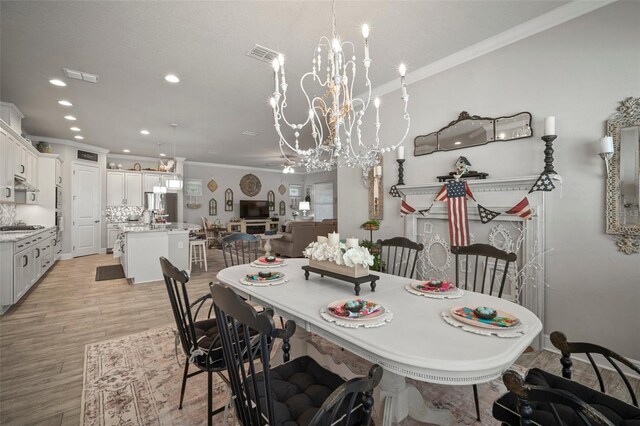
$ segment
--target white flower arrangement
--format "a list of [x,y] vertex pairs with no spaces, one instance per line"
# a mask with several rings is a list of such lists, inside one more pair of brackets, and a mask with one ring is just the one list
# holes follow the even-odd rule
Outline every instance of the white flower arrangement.
[[328,261],[336,263],[338,265],[344,265],[350,267],[354,267],[358,265],[365,267],[373,266],[374,258],[366,248],[359,246],[347,248],[344,242],[334,246],[330,246],[326,243],[311,242],[304,250],[303,253],[305,257],[318,261]]

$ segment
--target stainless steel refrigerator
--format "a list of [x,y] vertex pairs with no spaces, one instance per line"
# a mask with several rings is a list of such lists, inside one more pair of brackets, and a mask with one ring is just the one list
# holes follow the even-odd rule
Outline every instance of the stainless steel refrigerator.
[[145,192],[144,202],[146,209],[157,211],[163,210],[168,215],[167,222],[174,223],[178,221],[178,205],[177,194],[175,193],[156,194],[152,192]]

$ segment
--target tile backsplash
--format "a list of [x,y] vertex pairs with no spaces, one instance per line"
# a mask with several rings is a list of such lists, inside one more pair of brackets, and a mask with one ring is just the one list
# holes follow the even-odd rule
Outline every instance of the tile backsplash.
[[0,226],[7,226],[15,224],[16,220],[16,209],[15,204],[4,204],[0,203]]
[[130,215],[134,215],[138,216],[142,214],[143,208],[134,206],[111,206],[106,208],[106,218],[107,222],[122,222],[127,221],[127,219]]

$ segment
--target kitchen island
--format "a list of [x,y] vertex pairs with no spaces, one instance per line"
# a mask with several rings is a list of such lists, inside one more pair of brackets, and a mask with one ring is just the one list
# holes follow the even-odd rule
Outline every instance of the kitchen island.
[[121,262],[126,278],[130,279],[132,283],[137,284],[164,280],[158,259],[162,256],[166,258],[180,270],[190,270],[190,264],[188,256],[189,250],[189,232],[199,230],[201,226],[190,224],[138,224],[124,223],[119,226],[120,232],[119,239],[121,243]]

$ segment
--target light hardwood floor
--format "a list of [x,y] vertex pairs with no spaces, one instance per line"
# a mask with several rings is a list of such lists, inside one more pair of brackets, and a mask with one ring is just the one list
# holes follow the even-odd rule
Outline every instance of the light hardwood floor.
[[[0,425],[79,425],[83,376],[84,348],[87,344],[173,324],[173,318],[163,282],[135,285],[129,285],[125,279],[95,282],[95,270],[98,266],[118,263],[109,255],[95,255],[58,262],[42,280],[23,300],[0,319]],[[195,271],[190,282],[190,294],[200,295],[208,291],[208,286],[223,263],[218,250],[208,250],[209,272]],[[557,355],[547,352],[524,355],[518,363],[528,366],[538,366],[552,372],[559,372],[560,366]],[[595,376],[588,365],[576,362],[575,379],[595,386]],[[605,379],[615,392],[625,398],[620,380],[614,375],[606,372]],[[634,380],[634,385],[640,393],[640,381]]]

